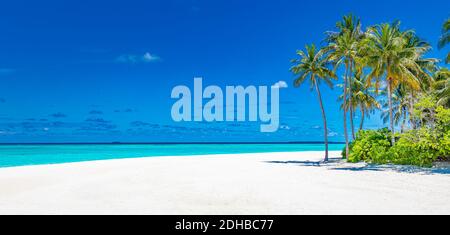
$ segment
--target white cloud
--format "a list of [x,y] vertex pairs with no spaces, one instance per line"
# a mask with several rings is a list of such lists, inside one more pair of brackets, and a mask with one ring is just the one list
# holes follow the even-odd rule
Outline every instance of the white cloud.
[[288,88],[288,84],[284,81],[280,81],[276,83],[275,83],[272,87],[280,89],[287,88]]
[[6,136],[11,135],[17,134],[14,132],[0,130],[0,135]]
[[137,63],[137,57],[134,55],[123,55],[119,56],[116,60],[117,62],[122,63],[133,63],[131,64]]
[[335,132],[330,132],[328,135],[328,137],[335,137],[339,135],[339,133]]
[[149,63],[156,62],[160,60],[160,57],[155,55],[148,52],[145,53],[145,54],[141,56],[139,55],[129,54],[125,54],[120,56],[116,58],[116,62],[123,63],[133,64],[142,63]]
[[148,53],[145,53],[142,59],[145,62],[153,62],[158,61],[161,59],[158,56],[154,55],[150,54],[152,53],[146,52]]

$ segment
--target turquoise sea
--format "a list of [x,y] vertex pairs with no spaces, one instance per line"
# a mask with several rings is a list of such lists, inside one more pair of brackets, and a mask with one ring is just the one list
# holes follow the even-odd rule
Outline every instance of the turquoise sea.
[[[266,152],[285,152],[308,151],[320,151],[324,150],[324,144],[63,144],[54,145],[46,144],[41,145],[0,145],[0,167],[11,167],[31,165],[56,164],[65,163],[89,161],[114,159],[133,158],[152,157],[175,156],[204,155],[211,154],[257,153]],[[337,144],[331,144],[329,150],[342,150],[343,145]]]

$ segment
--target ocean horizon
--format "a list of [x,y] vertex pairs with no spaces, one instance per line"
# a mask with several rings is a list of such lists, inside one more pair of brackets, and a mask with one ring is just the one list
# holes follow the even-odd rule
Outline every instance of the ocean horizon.
[[[30,143],[0,144],[0,168],[36,165],[61,164],[66,163],[82,162],[119,159],[153,157],[182,156],[196,156],[218,154],[235,154],[281,152],[291,152],[324,151],[324,145],[320,143],[252,143],[249,142],[245,143],[132,143],[69,143],[44,143],[36,144]],[[329,146],[331,151],[339,151],[343,149],[343,144],[333,143]]]

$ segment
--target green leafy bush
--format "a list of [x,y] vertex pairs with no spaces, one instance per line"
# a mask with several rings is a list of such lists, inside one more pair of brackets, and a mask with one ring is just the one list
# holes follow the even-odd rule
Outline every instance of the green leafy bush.
[[450,131],[450,109],[447,109],[442,106],[439,106],[436,110],[436,124],[437,122],[436,128],[437,130],[446,134]]
[[441,140],[440,156],[442,156],[442,160],[450,160],[450,131],[447,131]]
[[[447,159],[450,155],[450,130],[442,134],[440,131],[423,128],[424,129],[410,131],[399,135],[396,144],[392,147],[390,140],[392,134],[387,129],[362,131],[358,133],[357,138],[350,146],[349,162],[359,162],[363,161],[368,163],[383,164],[413,165],[425,167],[431,167],[434,161]],[[345,149],[342,155],[345,156]]]
[[[365,130],[358,132],[356,139],[350,146],[349,162],[358,162],[363,161],[370,162],[381,161],[381,159],[385,158],[385,154],[391,146],[390,142],[391,134],[388,129],[377,130],[379,131],[371,130]],[[345,149],[343,154],[345,157]]]
[[431,167],[434,161],[435,163],[441,155],[442,151],[441,141],[437,138],[439,137],[434,132],[426,129],[417,130],[411,131],[401,135],[401,137],[397,143],[391,148],[389,150],[387,154],[389,156],[389,160],[384,163],[390,163],[404,165],[415,165],[425,167]]
[[[415,165],[425,167],[430,167],[435,162],[439,160],[450,160],[450,110],[438,105],[434,97],[430,96],[426,96],[415,105],[414,116],[421,123],[421,128],[416,130],[412,130],[405,133],[396,135],[396,144],[392,147],[391,140],[392,133],[388,129],[360,131],[355,141],[350,146],[349,162],[359,162],[361,161],[378,164],[388,164]],[[342,155],[345,156],[345,149]]]

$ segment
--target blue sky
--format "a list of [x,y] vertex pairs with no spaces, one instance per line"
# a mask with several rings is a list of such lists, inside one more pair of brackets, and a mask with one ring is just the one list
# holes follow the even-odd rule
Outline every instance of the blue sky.
[[[290,87],[281,91],[281,130],[275,133],[259,133],[259,123],[174,123],[170,117],[171,106],[175,101],[170,98],[172,88],[178,85],[192,85],[194,77],[203,76],[205,85],[270,85],[281,80],[292,84],[293,76],[289,73],[290,59],[295,58],[295,51],[310,43],[320,44],[326,30],[333,30],[335,23],[349,12],[361,17],[364,26],[401,19],[403,27],[415,29],[419,36],[436,46],[443,21],[449,16],[450,2],[443,0],[431,0],[424,3],[392,0],[370,1],[345,0],[341,1],[286,1],[198,0],[96,1],[49,0],[35,1],[16,0],[0,2],[0,142],[81,142],[236,141],[319,141],[323,140],[321,115],[316,96],[307,86],[297,89]],[[330,124],[331,140],[342,141],[343,135],[337,95],[341,92],[338,88],[332,91],[323,87],[324,100]],[[384,126],[379,120],[369,120],[366,127],[375,128]],[[443,58],[446,51],[435,50],[429,56]]]

